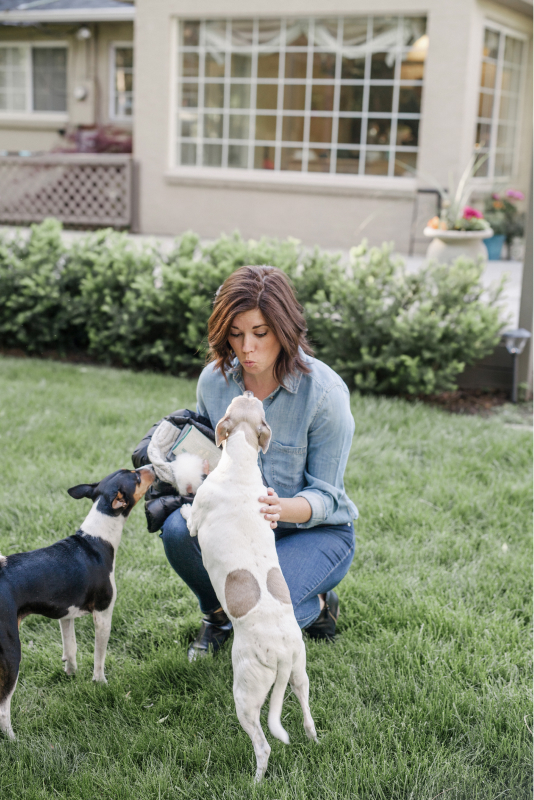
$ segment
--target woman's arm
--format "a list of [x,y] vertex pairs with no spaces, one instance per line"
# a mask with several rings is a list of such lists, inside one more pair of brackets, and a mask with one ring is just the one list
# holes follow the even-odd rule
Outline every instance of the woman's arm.
[[267,496],[261,496],[258,501],[263,504],[259,511],[264,514],[264,518],[271,523],[271,528],[276,528],[278,521],[294,523],[305,523],[311,518],[312,510],[308,501],[304,497],[286,498],[279,498],[272,488],[267,488]]

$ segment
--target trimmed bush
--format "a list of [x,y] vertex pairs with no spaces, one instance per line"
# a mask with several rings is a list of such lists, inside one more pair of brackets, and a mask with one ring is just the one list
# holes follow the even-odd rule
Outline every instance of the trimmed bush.
[[454,388],[457,375],[468,365],[488,354],[497,343],[502,325],[497,304],[500,287],[484,302],[480,282],[482,266],[461,258],[453,266],[431,265],[416,273],[407,273],[401,261],[392,257],[391,248],[353,247],[349,266],[343,265],[338,255],[303,248],[297,240],[244,241],[237,233],[203,245],[194,233],[184,234],[166,257],[155,247],[137,247],[125,234],[101,229],[68,247],[62,242],[60,224],[53,219],[31,227],[28,239],[0,238],[0,346],[36,353],[54,349],[64,354],[76,350],[86,351],[98,361],[178,373],[204,365],[207,324],[216,290],[237,267],[248,264],[270,264],[283,269],[294,285],[307,317],[310,337],[318,357],[330,365],[353,387],[373,393],[432,393]]

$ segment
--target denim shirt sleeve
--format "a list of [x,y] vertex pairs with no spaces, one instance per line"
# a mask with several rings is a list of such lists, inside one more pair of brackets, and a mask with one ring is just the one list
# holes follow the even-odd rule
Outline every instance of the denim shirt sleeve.
[[304,497],[310,504],[312,512],[311,518],[307,522],[297,524],[296,528],[309,528],[322,524],[335,513],[340,503],[345,501],[346,496],[343,479],[355,427],[354,421],[350,410],[349,394],[345,385],[337,384],[327,390],[319,405],[308,432],[308,447],[305,474],[306,486],[294,496]]

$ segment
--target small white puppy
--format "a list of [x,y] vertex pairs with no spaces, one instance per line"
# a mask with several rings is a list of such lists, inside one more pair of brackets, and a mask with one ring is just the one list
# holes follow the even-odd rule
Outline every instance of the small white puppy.
[[268,725],[272,735],[287,744],[290,738],[281,723],[281,714],[286,686],[289,682],[302,707],[305,730],[309,738],[317,739],[309,704],[309,682],[306,671],[306,655],[301,631],[295,618],[288,588],[279,566],[273,531],[259,510],[258,498],[265,492],[258,463],[258,449],[267,450],[272,433],[265,420],[263,405],[250,391],[234,399],[216,428],[216,444],[225,443],[220,463],[199,487],[191,508],[183,511],[192,537],[198,535],[204,564],[218,598],[234,627],[232,658],[234,673],[233,691],[238,719],[252,741],[257,761],[256,781],[261,780],[267,768],[270,748],[260,723],[260,711],[273,684],[268,717]]
[[184,496],[189,495],[195,495],[206,476],[208,469],[207,462],[198,455],[191,453],[182,453],[176,457],[174,461],[170,462],[170,468],[174,479],[174,483],[180,495]]

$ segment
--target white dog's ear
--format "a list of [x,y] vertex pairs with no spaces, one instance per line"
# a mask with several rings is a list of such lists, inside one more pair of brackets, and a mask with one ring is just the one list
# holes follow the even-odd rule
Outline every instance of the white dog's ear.
[[226,439],[233,429],[234,424],[230,417],[225,416],[218,422],[215,431],[215,441],[217,448]]
[[267,452],[271,439],[272,433],[270,428],[266,421],[264,416],[258,430],[258,443],[262,450],[264,454]]

